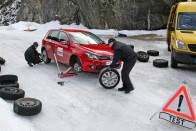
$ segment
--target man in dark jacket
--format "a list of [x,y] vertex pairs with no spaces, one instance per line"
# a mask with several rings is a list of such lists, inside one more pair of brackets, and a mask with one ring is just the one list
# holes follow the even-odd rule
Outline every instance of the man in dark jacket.
[[25,59],[30,67],[34,66],[32,65],[35,64],[33,65],[41,63],[42,61],[40,52],[39,54],[37,50],[36,50],[38,47],[38,43],[36,42],[34,42],[33,45],[32,45],[26,50],[24,55],[25,57]]
[[121,73],[122,80],[123,84],[123,87],[118,89],[120,91],[125,91],[125,93],[129,93],[130,91],[134,90],[134,88],[129,77],[129,75],[136,62],[137,59],[136,54],[130,46],[115,40],[114,38],[110,38],[108,41],[108,45],[113,51],[114,49],[114,55],[113,60],[110,66],[110,68],[114,68],[116,63],[117,63],[119,59],[120,60],[124,62],[123,67]]

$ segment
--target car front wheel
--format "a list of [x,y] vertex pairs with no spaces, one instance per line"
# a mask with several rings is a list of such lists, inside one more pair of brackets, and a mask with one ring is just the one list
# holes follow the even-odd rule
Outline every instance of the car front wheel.
[[81,63],[79,59],[77,58],[74,64],[73,63],[73,68],[76,73],[81,72],[79,71],[83,71],[81,70],[82,68]]

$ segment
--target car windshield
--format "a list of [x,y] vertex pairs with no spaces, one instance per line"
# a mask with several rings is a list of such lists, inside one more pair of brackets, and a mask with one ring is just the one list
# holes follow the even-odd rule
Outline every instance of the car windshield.
[[196,30],[196,13],[179,13],[178,16],[178,24],[177,29],[180,30]]
[[70,35],[72,40],[75,44],[103,44],[103,41],[95,35],[91,33],[85,32],[69,32]]

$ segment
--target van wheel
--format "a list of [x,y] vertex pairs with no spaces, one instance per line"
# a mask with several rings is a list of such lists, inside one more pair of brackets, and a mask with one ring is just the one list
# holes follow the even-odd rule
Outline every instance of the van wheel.
[[42,52],[42,55],[43,61],[45,64],[49,64],[51,61],[50,57],[49,59],[48,56],[46,49],[45,48]]
[[78,57],[75,62],[72,66],[75,72],[77,73],[83,70],[80,69],[82,68],[81,63]]
[[0,91],[0,97],[7,100],[16,100],[20,98],[23,98],[25,94],[25,93],[22,89],[11,87],[5,87],[7,88],[2,88]]
[[153,66],[163,68],[164,67],[168,67],[168,61],[163,59],[157,59],[153,60]]
[[19,99],[14,102],[14,106],[13,108],[14,112],[20,115],[26,116],[30,116],[35,115],[41,112],[42,106],[41,100],[40,102],[39,100],[32,98],[21,98]]
[[153,56],[159,56],[159,51],[153,50],[148,50],[147,53],[148,55]]
[[173,52],[172,51],[171,58],[171,67],[173,68],[177,68],[178,66],[178,62],[175,60]]
[[149,56],[146,52],[142,51],[138,51],[137,54],[137,60],[141,62],[148,62],[149,58]]
[[15,75],[1,75],[0,78],[0,89],[3,88],[8,87],[12,87],[19,88],[18,77]]

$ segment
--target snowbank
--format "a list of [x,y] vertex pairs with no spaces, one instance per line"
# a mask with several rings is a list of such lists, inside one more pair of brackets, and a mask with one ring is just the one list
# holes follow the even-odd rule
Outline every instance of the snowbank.
[[146,34],[155,34],[161,37],[165,37],[166,36],[165,32],[167,31],[163,30],[151,31],[139,30],[125,30],[119,31],[112,29],[105,30],[89,29],[82,25],[81,24],[79,25],[74,24],[74,23],[70,25],[61,25],[59,21],[53,21],[43,24],[38,24],[34,22],[24,22],[22,21],[17,23],[9,25],[7,28],[9,30],[17,30],[21,31],[28,30],[32,30],[36,29],[36,31],[42,32],[46,32],[51,29],[58,29],[62,28],[71,29],[80,29],[89,31],[99,36],[107,36],[114,37],[118,36],[118,33],[121,33],[126,35],[129,36],[141,35]]

